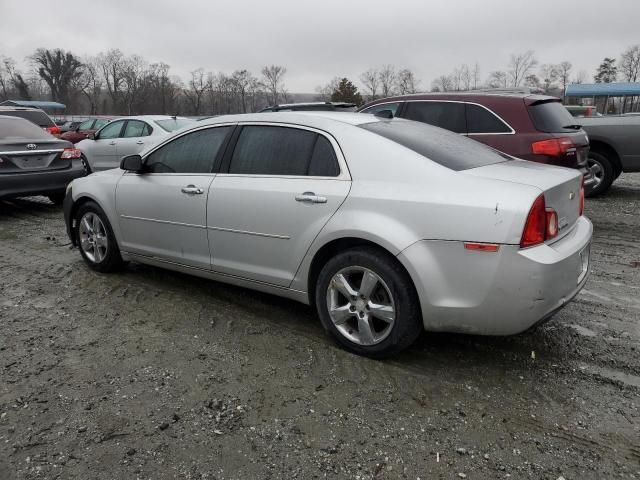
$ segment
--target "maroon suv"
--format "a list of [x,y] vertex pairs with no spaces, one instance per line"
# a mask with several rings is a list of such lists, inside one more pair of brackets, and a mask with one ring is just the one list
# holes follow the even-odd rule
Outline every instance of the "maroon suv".
[[589,145],[587,136],[558,98],[548,96],[519,93],[453,93],[449,92],[392,97],[376,100],[361,107],[358,112],[394,116],[424,122],[465,135],[515,157],[532,161],[579,169],[584,174],[586,190],[594,183],[591,173],[587,168]]

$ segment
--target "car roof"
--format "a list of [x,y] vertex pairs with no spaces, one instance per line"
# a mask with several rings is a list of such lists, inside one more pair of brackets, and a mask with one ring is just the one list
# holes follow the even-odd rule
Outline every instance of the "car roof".
[[44,111],[38,108],[30,107],[10,106],[0,106],[0,112],[5,111],[33,111],[44,112]]
[[253,122],[276,123],[288,123],[302,125],[319,128],[326,128],[332,124],[336,126],[340,124],[344,124],[357,126],[363,124],[381,121],[382,119],[373,115],[347,112],[319,111],[288,111],[284,112],[263,112],[247,114],[225,115],[199,121],[198,126],[223,123]]
[[[162,120],[166,120],[175,118],[186,119],[186,117],[179,116],[161,115],[138,115],[134,116],[127,116],[112,118],[111,122],[118,120],[144,120],[151,121]],[[98,117],[95,118],[99,119]]]
[[382,98],[371,101],[361,107],[361,109],[371,105],[382,103],[388,103],[398,101],[424,100],[441,99],[445,100],[450,99],[456,99],[473,101],[474,100],[478,101],[484,98],[521,100],[525,99],[530,103],[553,100],[554,101],[559,101],[558,97],[515,91],[510,91],[469,91],[447,92],[436,92],[411,94]]

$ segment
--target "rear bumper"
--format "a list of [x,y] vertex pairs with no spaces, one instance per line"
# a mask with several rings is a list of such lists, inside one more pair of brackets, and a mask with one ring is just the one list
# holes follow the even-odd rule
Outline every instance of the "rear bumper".
[[33,195],[45,195],[57,193],[64,193],[67,185],[74,179],[85,175],[85,170],[80,161],[73,161],[71,167],[63,170],[8,174],[0,176],[0,197],[9,197]]
[[501,245],[497,253],[464,250],[463,242],[447,241],[419,241],[403,251],[398,257],[408,270],[417,288],[423,315],[424,329],[432,331],[460,332],[487,335],[507,335],[519,333],[547,318],[567,304],[583,287],[588,277],[589,247],[593,229],[591,221],[581,216],[572,231],[560,240],[552,244],[523,249],[516,245]]

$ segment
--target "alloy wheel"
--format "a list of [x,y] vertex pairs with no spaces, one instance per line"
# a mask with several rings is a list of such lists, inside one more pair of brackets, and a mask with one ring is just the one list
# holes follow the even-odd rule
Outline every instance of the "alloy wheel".
[[98,215],[93,212],[87,212],[82,217],[79,223],[79,229],[78,227],[80,245],[87,258],[94,263],[99,263],[106,257],[109,245],[108,242],[107,232],[104,224]]
[[331,319],[337,330],[349,340],[359,345],[370,346],[382,342],[392,331],[396,316],[396,311],[391,291],[382,278],[371,270],[363,267],[356,266],[344,268],[336,273],[329,284],[326,295],[327,307]]
[[595,179],[595,183],[592,188],[594,189],[598,187],[604,180],[605,172],[604,168],[600,162],[590,156],[588,159],[588,167],[592,174]]

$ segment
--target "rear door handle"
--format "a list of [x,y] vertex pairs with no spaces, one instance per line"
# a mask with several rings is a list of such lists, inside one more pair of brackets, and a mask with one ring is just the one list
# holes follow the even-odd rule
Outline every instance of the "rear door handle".
[[117,142],[113,141],[108,144],[110,145],[116,145],[116,143]]
[[144,145],[144,142],[140,140],[135,143],[139,145]]
[[308,203],[327,203],[327,198],[322,196],[318,196],[313,192],[305,192],[299,195],[296,195],[295,200],[299,202]]
[[189,195],[202,194],[204,193],[204,190],[194,185],[189,185],[181,189],[182,193],[189,194]]

